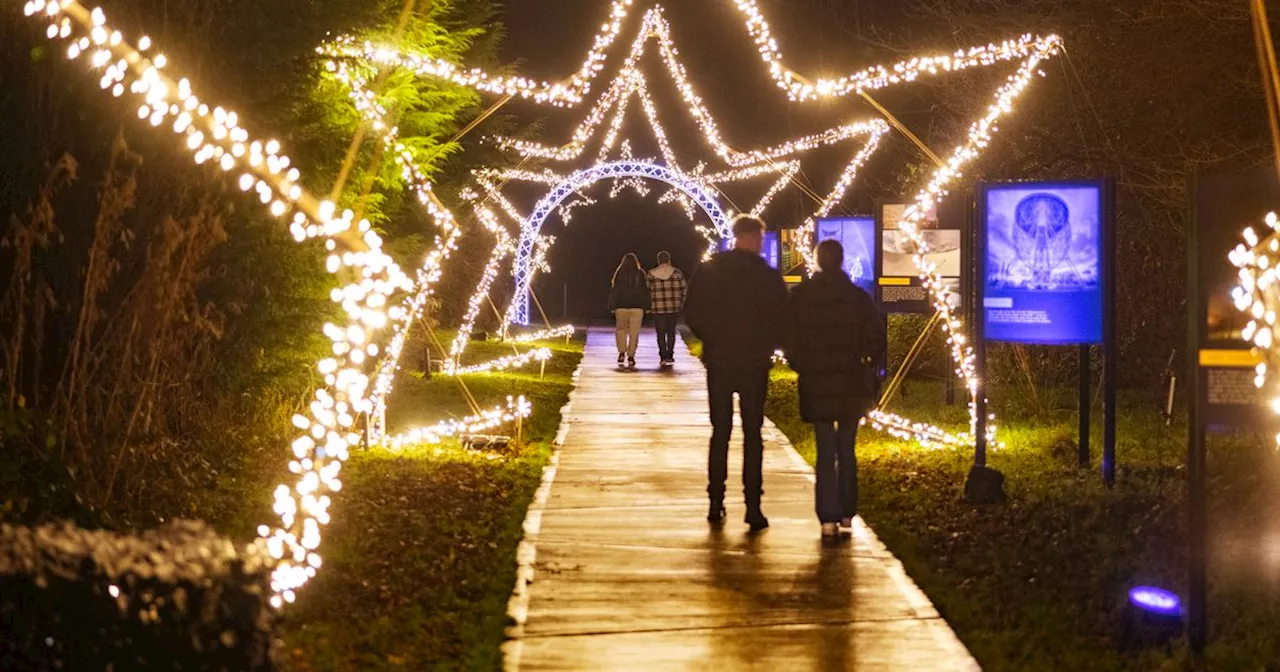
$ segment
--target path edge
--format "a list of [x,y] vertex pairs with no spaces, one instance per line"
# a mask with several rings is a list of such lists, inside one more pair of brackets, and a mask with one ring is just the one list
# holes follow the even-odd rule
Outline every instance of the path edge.
[[508,602],[506,614],[512,623],[505,628],[506,639],[501,648],[505,670],[516,670],[520,668],[523,649],[524,626],[527,622],[530,588],[534,581],[537,556],[536,542],[540,532],[543,513],[553,484],[557,474],[561,450],[565,444],[572,424],[566,421],[570,414],[579,388],[579,379],[586,362],[585,353],[571,377],[573,388],[569,394],[568,400],[561,408],[561,419],[548,461],[544,467],[541,482],[528,509],[522,526],[523,536],[517,547],[517,571],[515,584]]

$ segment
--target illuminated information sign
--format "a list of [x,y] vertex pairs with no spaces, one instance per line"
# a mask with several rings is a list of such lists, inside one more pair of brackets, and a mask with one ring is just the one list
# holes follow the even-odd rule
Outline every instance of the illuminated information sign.
[[876,290],[876,272],[878,260],[876,241],[876,223],[874,217],[847,217],[821,219],[817,221],[817,243],[827,240],[835,240],[841,243],[844,249],[844,269],[854,283],[874,297]]
[[983,332],[986,341],[1049,345],[1094,344],[1104,341],[1105,280],[1103,263],[1110,232],[1103,228],[1108,215],[1103,182],[1051,182],[986,185],[979,199],[980,288],[984,323]]

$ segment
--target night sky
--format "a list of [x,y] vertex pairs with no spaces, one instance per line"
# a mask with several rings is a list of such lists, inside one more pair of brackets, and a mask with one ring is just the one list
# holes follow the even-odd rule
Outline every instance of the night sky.
[[[725,140],[738,150],[779,144],[797,136],[876,116],[869,106],[857,100],[801,105],[790,103],[769,77],[735,7],[729,0],[681,0],[663,4],[674,40],[695,87],[718,120]],[[608,278],[624,252],[635,251],[648,266],[659,249],[670,249],[683,269],[692,272],[706,244],[679,208],[655,201],[666,188],[655,184],[647,200],[632,195],[610,202],[607,183],[590,192],[601,204],[575,210],[572,226],[566,230],[555,216],[543,231],[559,238],[551,259],[553,273],[541,279],[537,290],[554,316],[587,317],[605,315]],[[790,65],[808,74],[845,74],[866,65],[897,60],[903,56],[880,45],[880,28],[903,22],[901,4],[852,0],[766,0],[761,5]],[[517,64],[522,75],[555,81],[578,69],[607,12],[609,0],[507,0],[505,61]],[[704,159],[714,169],[722,168],[677,96],[671,78],[651,47],[642,64],[663,125],[686,169]],[[526,119],[544,119],[543,142],[554,146],[564,142],[617,71],[617,60],[630,48],[643,14],[654,1],[638,0],[612,50],[603,78],[595,83],[588,102],[576,109],[541,107],[525,103],[512,104],[508,109]],[[805,175],[818,193],[825,194],[859,146],[846,144],[811,154],[804,164]],[[796,227],[814,206],[791,188],[765,214],[772,228]],[[659,156],[639,106],[632,106],[625,126],[638,158]],[[750,206],[768,186],[768,178],[724,191],[737,204]],[[855,190],[840,212],[870,211],[870,196]],[[539,197],[537,193],[521,193],[520,203],[527,208]],[[561,171],[587,167],[586,158],[575,164],[551,166]]]

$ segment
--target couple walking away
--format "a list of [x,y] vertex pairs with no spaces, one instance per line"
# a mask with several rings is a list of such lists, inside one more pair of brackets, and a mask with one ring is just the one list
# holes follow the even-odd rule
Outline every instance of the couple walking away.
[[841,527],[850,528],[857,512],[858,498],[855,446],[858,423],[876,404],[879,389],[878,366],[884,347],[883,323],[871,297],[853,283],[843,269],[844,248],[836,241],[823,241],[817,249],[819,271],[789,295],[781,276],[761,258],[764,224],[754,217],[739,217],[734,223],[735,249],[717,255],[694,276],[685,307],[686,323],[703,344],[713,429],[708,458],[709,522],[720,525],[727,514],[724,505],[733,414],[733,394],[738,394],[743,435],[743,483],[746,508],[745,523],[756,533],[770,525],[762,510],[763,424],[773,353],[785,348],[792,367],[799,375],[801,419],[814,425],[817,444],[816,510],[824,537],[838,535]]
[[671,264],[671,255],[664,250],[658,254],[658,266],[646,274],[635,254],[629,253],[624,256],[613,277],[610,295],[610,310],[615,313],[618,356],[618,364],[634,369],[636,365],[636,355],[643,319],[646,312],[652,313],[658,341],[661,364],[664,368],[674,364],[676,333],[679,318],[684,306],[688,284],[682,272]]

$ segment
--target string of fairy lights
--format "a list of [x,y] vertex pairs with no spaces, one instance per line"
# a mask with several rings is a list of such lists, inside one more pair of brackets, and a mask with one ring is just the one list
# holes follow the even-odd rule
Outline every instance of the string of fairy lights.
[[[1280,279],[1278,275],[1280,264],[1280,222],[1273,211],[1264,218],[1268,230],[1262,236],[1252,227],[1245,228],[1242,235],[1244,241],[1229,253],[1229,260],[1237,267],[1239,284],[1232,290],[1231,296],[1236,308],[1250,319],[1240,334],[1243,341],[1251,345],[1260,356],[1261,361],[1255,367],[1255,385],[1271,396],[1270,406],[1273,412],[1280,416],[1280,390],[1273,379],[1272,371],[1280,366],[1280,338],[1276,337],[1277,317],[1280,313]],[[1280,433],[1275,438],[1280,448]]]
[[[196,164],[211,164],[233,176],[242,190],[255,193],[267,212],[285,222],[298,243],[319,239],[329,253],[324,264],[338,282],[330,297],[343,308],[346,324],[325,324],[323,331],[332,343],[332,355],[316,363],[325,385],[316,389],[306,410],[292,418],[298,433],[291,443],[293,484],[279,484],[273,494],[277,523],[258,527],[264,544],[278,563],[272,575],[273,605],[287,604],[320,567],[321,528],[330,522],[331,495],[341,490],[340,470],[352,447],[362,443],[358,417],[382,418],[411,326],[422,317],[461,234],[456,219],[438,199],[359,68],[399,68],[484,92],[564,107],[581,105],[602,73],[635,0],[615,0],[581,67],[562,83],[550,83],[462,68],[443,60],[345,36],[319,46],[331,74],[350,88],[352,103],[399,166],[403,178],[437,226],[434,246],[412,278],[391,259],[369,221],[307,192],[301,174],[277,141],[256,139],[234,111],[202,101],[190,80],[169,75],[168,60],[145,35],[132,41],[110,26],[102,9],[85,7],[79,0],[25,0],[23,13],[47,23],[46,37],[64,43],[67,59],[86,61],[103,90],[135,107],[139,121],[176,134]],[[596,165],[606,162],[621,133],[622,118],[632,97],[639,99],[664,160],[687,187],[668,197],[692,212],[694,192],[725,182],[777,175],[763,199],[750,211],[758,215],[794,179],[800,168],[798,156],[815,149],[859,138],[866,141],[804,228],[811,240],[813,222],[836,208],[890,128],[882,119],[849,124],[764,149],[738,151],[724,142],[717,123],[690,82],[660,7],[646,11],[639,33],[616,78],[595,103],[566,145],[555,148],[501,137],[499,144],[525,157],[564,162],[578,160],[602,124],[608,134]],[[999,120],[1008,114],[1043,62],[1061,51],[1061,38],[1033,36],[865,69],[840,78],[807,79],[789,69],[755,0],[733,0],[771,78],[795,102],[819,101],[873,91],[931,76],[1014,61],[1019,68],[997,91],[993,103],[909,207],[901,229],[915,242],[915,262],[941,316],[957,369],[974,399],[982,392],[962,320],[952,307],[948,288],[926,257],[928,245],[918,232],[924,219],[947,195],[947,189],[991,142]],[[727,167],[708,174],[702,164],[685,174],[663,129],[638,63],[653,41],[682,99],[714,153]],[[551,352],[542,347],[476,366],[459,365],[469,331],[505,261],[523,251],[494,211],[477,204],[477,218],[496,238],[494,251],[469,312],[469,328],[458,333],[447,368],[451,375],[475,375],[544,360]],[[1258,325],[1247,336],[1258,347],[1273,351],[1275,308],[1265,291],[1273,287],[1276,244],[1274,234],[1242,266],[1242,291],[1253,297],[1248,306]],[[528,416],[532,406],[522,397],[508,399],[505,406],[389,438],[379,425],[379,440],[396,448],[484,431]],[[892,414],[874,413],[869,423],[895,436],[933,446],[971,445],[977,416],[971,404],[971,434],[954,434]],[[521,239],[530,238],[529,220],[492,185],[477,179],[502,214],[517,222]],[[530,247],[533,268],[544,267],[552,239],[536,234]],[[523,345],[573,334],[562,326],[515,338]],[[548,171],[539,180],[567,180]],[[1259,383],[1265,383],[1268,368],[1259,367]]]
[[[263,525],[258,529],[278,564],[272,574],[273,605],[294,601],[296,589],[305,584],[320,567],[320,527],[329,522],[330,494],[341,490],[340,470],[352,447],[361,442],[356,417],[375,411],[367,367],[382,352],[374,337],[385,328],[408,318],[403,307],[390,305],[394,295],[411,290],[415,284],[382,249],[382,242],[367,220],[356,221],[355,213],[309,195],[301,185],[301,174],[275,140],[255,140],[234,111],[203,102],[188,79],[168,76],[166,56],[153,52],[149,36],[132,42],[110,26],[102,9],[88,9],[75,0],[28,0],[23,13],[48,21],[48,38],[64,41],[68,59],[88,59],[90,69],[101,74],[100,87],[136,106],[139,119],[177,134],[196,164],[212,163],[225,173],[241,172],[237,182],[243,191],[255,191],[268,213],[287,222],[299,243],[320,237],[329,253],[325,268],[340,281],[330,297],[342,306],[348,322],[345,326],[326,324],[323,331],[331,341],[333,355],[317,363],[326,385],[316,390],[306,412],[295,415],[292,422],[300,433],[292,443],[290,470],[298,477],[294,485],[280,484],[274,492],[274,510],[280,519],[276,525]],[[446,240],[457,226],[448,212],[427,198],[424,204]]]
[[471,435],[477,435],[528,418],[532,412],[532,405],[523,397],[509,397],[505,406],[461,419],[453,419],[444,421],[429,427],[416,428],[387,439],[385,445],[396,452],[411,447],[424,445],[438,445],[449,439]]

